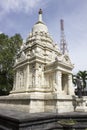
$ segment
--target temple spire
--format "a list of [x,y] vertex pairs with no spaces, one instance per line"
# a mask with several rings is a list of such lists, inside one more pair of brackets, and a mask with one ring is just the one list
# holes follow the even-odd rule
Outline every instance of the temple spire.
[[42,12],[43,14],[42,9],[40,9],[38,13],[39,13],[39,20],[38,21],[42,22]]

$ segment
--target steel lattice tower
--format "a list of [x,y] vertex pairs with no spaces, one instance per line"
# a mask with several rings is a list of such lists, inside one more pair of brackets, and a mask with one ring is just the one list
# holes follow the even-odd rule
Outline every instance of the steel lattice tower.
[[64,20],[62,19],[61,18],[60,23],[61,34],[60,45],[60,49],[63,55],[64,54],[68,52],[67,47],[67,45],[64,32]]

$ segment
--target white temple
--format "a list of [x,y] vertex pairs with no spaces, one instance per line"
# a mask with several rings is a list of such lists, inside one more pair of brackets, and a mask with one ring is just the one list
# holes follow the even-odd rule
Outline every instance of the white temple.
[[10,95],[8,99],[10,103],[10,97],[12,100],[13,106],[16,106],[14,108],[30,112],[30,113],[37,112],[59,112],[57,113],[66,112],[70,112],[74,111],[73,101],[74,89],[72,83],[72,73],[73,65],[71,62],[68,54],[62,54],[59,49],[57,45],[53,42],[53,40],[50,35],[47,27],[44,23],[42,19],[42,11],[40,8],[39,14],[39,18],[35,25],[33,27],[25,43],[22,45],[20,50],[15,61],[14,70],[14,85]]

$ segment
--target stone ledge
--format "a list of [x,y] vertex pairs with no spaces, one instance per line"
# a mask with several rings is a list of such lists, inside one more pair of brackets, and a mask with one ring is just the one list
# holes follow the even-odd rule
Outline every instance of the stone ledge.
[[8,110],[5,108],[1,109],[0,110],[0,129],[3,128],[3,130],[55,130],[53,129],[61,130],[59,129],[63,130],[62,126],[60,126],[57,122],[62,119],[70,119],[70,118],[77,121],[78,123],[73,127],[77,129],[78,129],[78,128],[82,130],[83,129],[87,128],[87,113],[82,112],[82,113],[77,112],[69,113],[64,113],[60,114],[56,113],[38,113],[30,114],[25,112],[21,112],[13,110]]

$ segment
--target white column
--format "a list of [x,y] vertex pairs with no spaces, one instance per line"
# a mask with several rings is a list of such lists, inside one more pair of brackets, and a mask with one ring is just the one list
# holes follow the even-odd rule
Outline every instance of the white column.
[[17,69],[16,76],[16,91],[19,87],[19,71]]
[[35,71],[35,88],[38,88],[38,70],[36,66]]
[[69,74],[68,77],[68,94],[70,95],[74,95],[74,89],[72,81],[72,74]]
[[14,91],[16,88],[16,81],[17,77],[16,79],[16,73],[14,73],[14,77],[13,88],[12,90]]
[[26,72],[27,73],[26,76],[26,81],[24,85],[24,87],[27,87],[25,88],[27,92],[28,89],[29,87],[29,65],[27,65]]
[[[39,82],[41,82],[41,81],[38,76],[39,76],[39,65],[40,64],[36,63],[35,68],[35,88],[38,88],[39,86]],[[42,71],[41,70],[41,72],[42,72]],[[41,86],[40,85],[40,87],[41,87]]]
[[62,90],[62,81],[61,77],[62,79],[62,75],[61,71],[57,71],[56,74],[56,79],[57,91],[59,94]]

